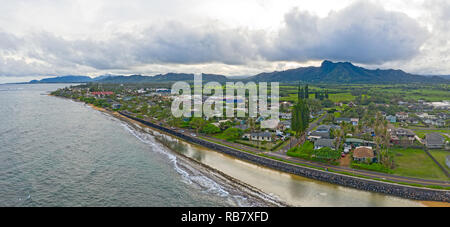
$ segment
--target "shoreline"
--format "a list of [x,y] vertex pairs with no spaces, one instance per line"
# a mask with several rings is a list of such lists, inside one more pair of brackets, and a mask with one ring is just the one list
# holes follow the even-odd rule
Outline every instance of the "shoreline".
[[[196,170],[210,178],[229,191],[235,192],[240,196],[246,197],[254,205],[258,207],[288,207],[291,206],[284,201],[278,200],[263,192],[259,189],[253,186],[232,177],[212,167],[202,163],[192,158],[186,156],[177,152],[170,152],[182,161],[187,163],[195,168]],[[96,110],[102,112],[116,118],[121,121],[124,121],[129,126],[144,133],[150,133],[141,129],[144,128],[148,128],[152,130],[155,130],[168,136],[172,136],[163,132],[145,125],[132,119],[125,117],[116,112],[109,111],[103,108],[97,107],[91,104],[85,104]],[[172,150],[162,143],[161,143],[164,147],[170,150]],[[137,128],[135,124],[139,125],[142,128]],[[223,185],[229,185],[228,187]]]
[[209,142],[204,140],[187,136],[172,130],[123,113],[118,113],[124,116],[140,122],[150,127],[163,131],[186,141],[226,154],[233,156],[239,159],[270,168],[320,181],[327,182],[333,184],[352,188],[360,190],[386,194],[388,195],[419,201],[432,201],[449,203],[450,199],[450,191],[446,190],[423,188],[386,182],[356,177],[343,174],[324,171],[315,169],[308,167],[295,165],[265,157],[252,154],[214,143]]
[[[90,106],[94,109],[103,112],[120,119],[134,124],[138,124],[147,128],[158,131],[170,136],[173,136],[186,142],[196,145],[204,147],[212,151],[230,155],[234,158],[248,162],[254,164],[268,168],[280,171],[285,173],[302,176],[315,180],[321,181],[329,183],[336,185],[344,186],[364,191],[368,191],[414,200],[426,206],[439,207],[449,207],[450,203],[441,201],[436,201],[424,199],[413,198],[418,195],[416,195],[410,191],[403,189],[409,189],[418,190],[424,192],[436,192],[445,193],[443,198],[448,199],[449,192],[445,190],[426,189],[409,186],[394,184],[372,180],[353,177],[335,173],[334,174],[342,177],[349,178],[357,179],[360,181],[391,186],[396,186],[395,190],[386,192],[386,191],[369,190],[363,189],[349,185],[345,185],[324,180],[317,179],[313,177],[309,177],[295,172],[284,170],[282,168],[272,167],[264,163],[255,162],[246,158],[242,158],[235,155],[224,152],[220,150],[209,147],[195,141],[187,140],[178,136],[166,131],[172,131],[169,129],[158,130],[158,124],[153,127],[138,121],[142,119],[133,119],[129,116],[125,116],[121,113],[116,112],[93,106],[89,104],[85,104]],[[295,167],[306,169],[304,168],[310,169],[311,168],[297,166]],[[178,154],[181,155],[186,158],[183,154]],[[210,168],[215,170],[214,168],[207,166]],[[315,169],[312,171],[320,171]],[[283,164],[291,165],[287,163]],[[402,194],[407,196],[401,196]],[[205,164],[199,163],[203,165]]]

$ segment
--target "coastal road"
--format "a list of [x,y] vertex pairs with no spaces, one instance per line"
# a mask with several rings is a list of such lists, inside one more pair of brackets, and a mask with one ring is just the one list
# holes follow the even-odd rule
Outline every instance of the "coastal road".
[[[204,140],[210,142],[215,142],[223,146],[226,146],[237,151],[241,152],[248,151],[257,154],[264,154],[271,157],[280,159],[291,162],[297,164],[318,168],[326,170],[338,172],[349,173],[354,175],[361,176],[369,178],[374,178],[393,182],[398,183],[403,183],[423,185],[431,186],[450,187],[450,181],[446,181],[430,180],[406,177],[392,175],[383,173],[361,170],[353,169],[346,167],[336,166],[314,162],[304,160],[288,156],[284,153],[276,152],[269,152],[265,151],[239,144],[232,143],[227,141],[203,135],[197,135],[194,131],[182,129],[172,129],[179,132],[182,130],[184,135],[192,138],[194,133],[196,138]],[[326,115],[319,119],[315,125],[317,125],[324,119]],[[310,128],[312,129],[317,126],[311,125]]]

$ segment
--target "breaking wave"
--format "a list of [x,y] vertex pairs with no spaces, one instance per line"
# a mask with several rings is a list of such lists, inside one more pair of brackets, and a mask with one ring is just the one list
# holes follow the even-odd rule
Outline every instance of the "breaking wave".
[[[115,121],[119,121],[121,126],[131,134],[137,138],[142,142],[151,146],[153,151],[161,154],[166,156],[170,162],[173,166],[176,172],[182,177],[182,181],[187,184],[192,185],[200,190],[205,193],[209,193],[223,198],[227,198],[231,205],[242,206],[252,206],[252,204],[249,204],[248,199],[244,196],[237,194],[238,195],[233,195],[221,185],[187,163],[178,159],[176,155],[172,154],[165,146],[156,141],[155,137],[147,133],[141,132],[128,124],[119,120],[115,119]],[[138,128],[142,129],[140,126],[136,125]],[[109,118],[114,119],[113,116]]]

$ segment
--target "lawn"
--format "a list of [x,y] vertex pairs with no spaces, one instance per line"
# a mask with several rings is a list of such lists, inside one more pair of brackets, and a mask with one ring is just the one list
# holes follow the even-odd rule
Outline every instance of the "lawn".
[[243,140],[236,140],[235,143],[241,144],[247,146],[256,148],[265,150],[270,151],[278,146],[281,146],[280,143],[286,144],[282,141],[270,142],[262,142]]
[[350,93],[339,93],[337,94],[330,94],[329,97],[330,100],[336,103],[341,102],[347,102],[354,101],[356,97],[354,96]]
[[[354,96],[350,93],[338,93],[336,94],[329,94],[329,100],[330,100],[336,103],[339,102],[347,102],[354,101],[356,97]],[[280,99],[281,102],[288,101],[292,102],[296,102],[298,99],[298,95],[296,94],[289,94],[288,96],[282,97]],[[310,99],[314,99],[315,98],[315,94],[310,94]]]
[[449,180],[442,170],[439,168],[425,152],[424,150],[418,149],[393,149],[395,156],[394,160],[395,160],[396,167],[393,171],[394,175],[409,177],[420,178],[425,179],[444,180]]
[[431,133],[438,133],[444,136],[445,137],[447,136],[443,135],[444,133],[449,134],[450,134],[450,130],[446,129],[427,130],[421,130],[413,129],[413,130],[416,134],[418,136],[421,138],[425,138],[425,135]]
[[449,156],[450,156],[450,151],[438,150],[430,150],[430,152],[435,159],[443,166],[449,171],[450,171],[450,169],[446,164],[446,157]]

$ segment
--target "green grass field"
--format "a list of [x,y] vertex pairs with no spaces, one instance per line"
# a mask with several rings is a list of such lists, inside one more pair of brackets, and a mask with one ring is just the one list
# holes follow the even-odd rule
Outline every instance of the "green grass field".
[[450,171],[450,169],[446,164],[446,157],[449,156],[450,156],[450,151],[438,150],[430,150],[430,152],[435,159],[443,166],[449,171]]
[[450,130],[448,129],[444,129],[428,130],[414,130],[416,129],[412,130],[416,133],[416,135],[423,139],[424,137],[425,139],[425,135],[431,133],[438,133],[442,135],[448,139],[448,137],[442,134],[445,134],[443,133],[450,134]]
[[423,150],[419,149],[393,149],[395,156],[394,160],[395,160],[396,167],[393,171],[393,175],[426,179],[442,180],[446,181],[449,180],[442,170],[441,170]]

